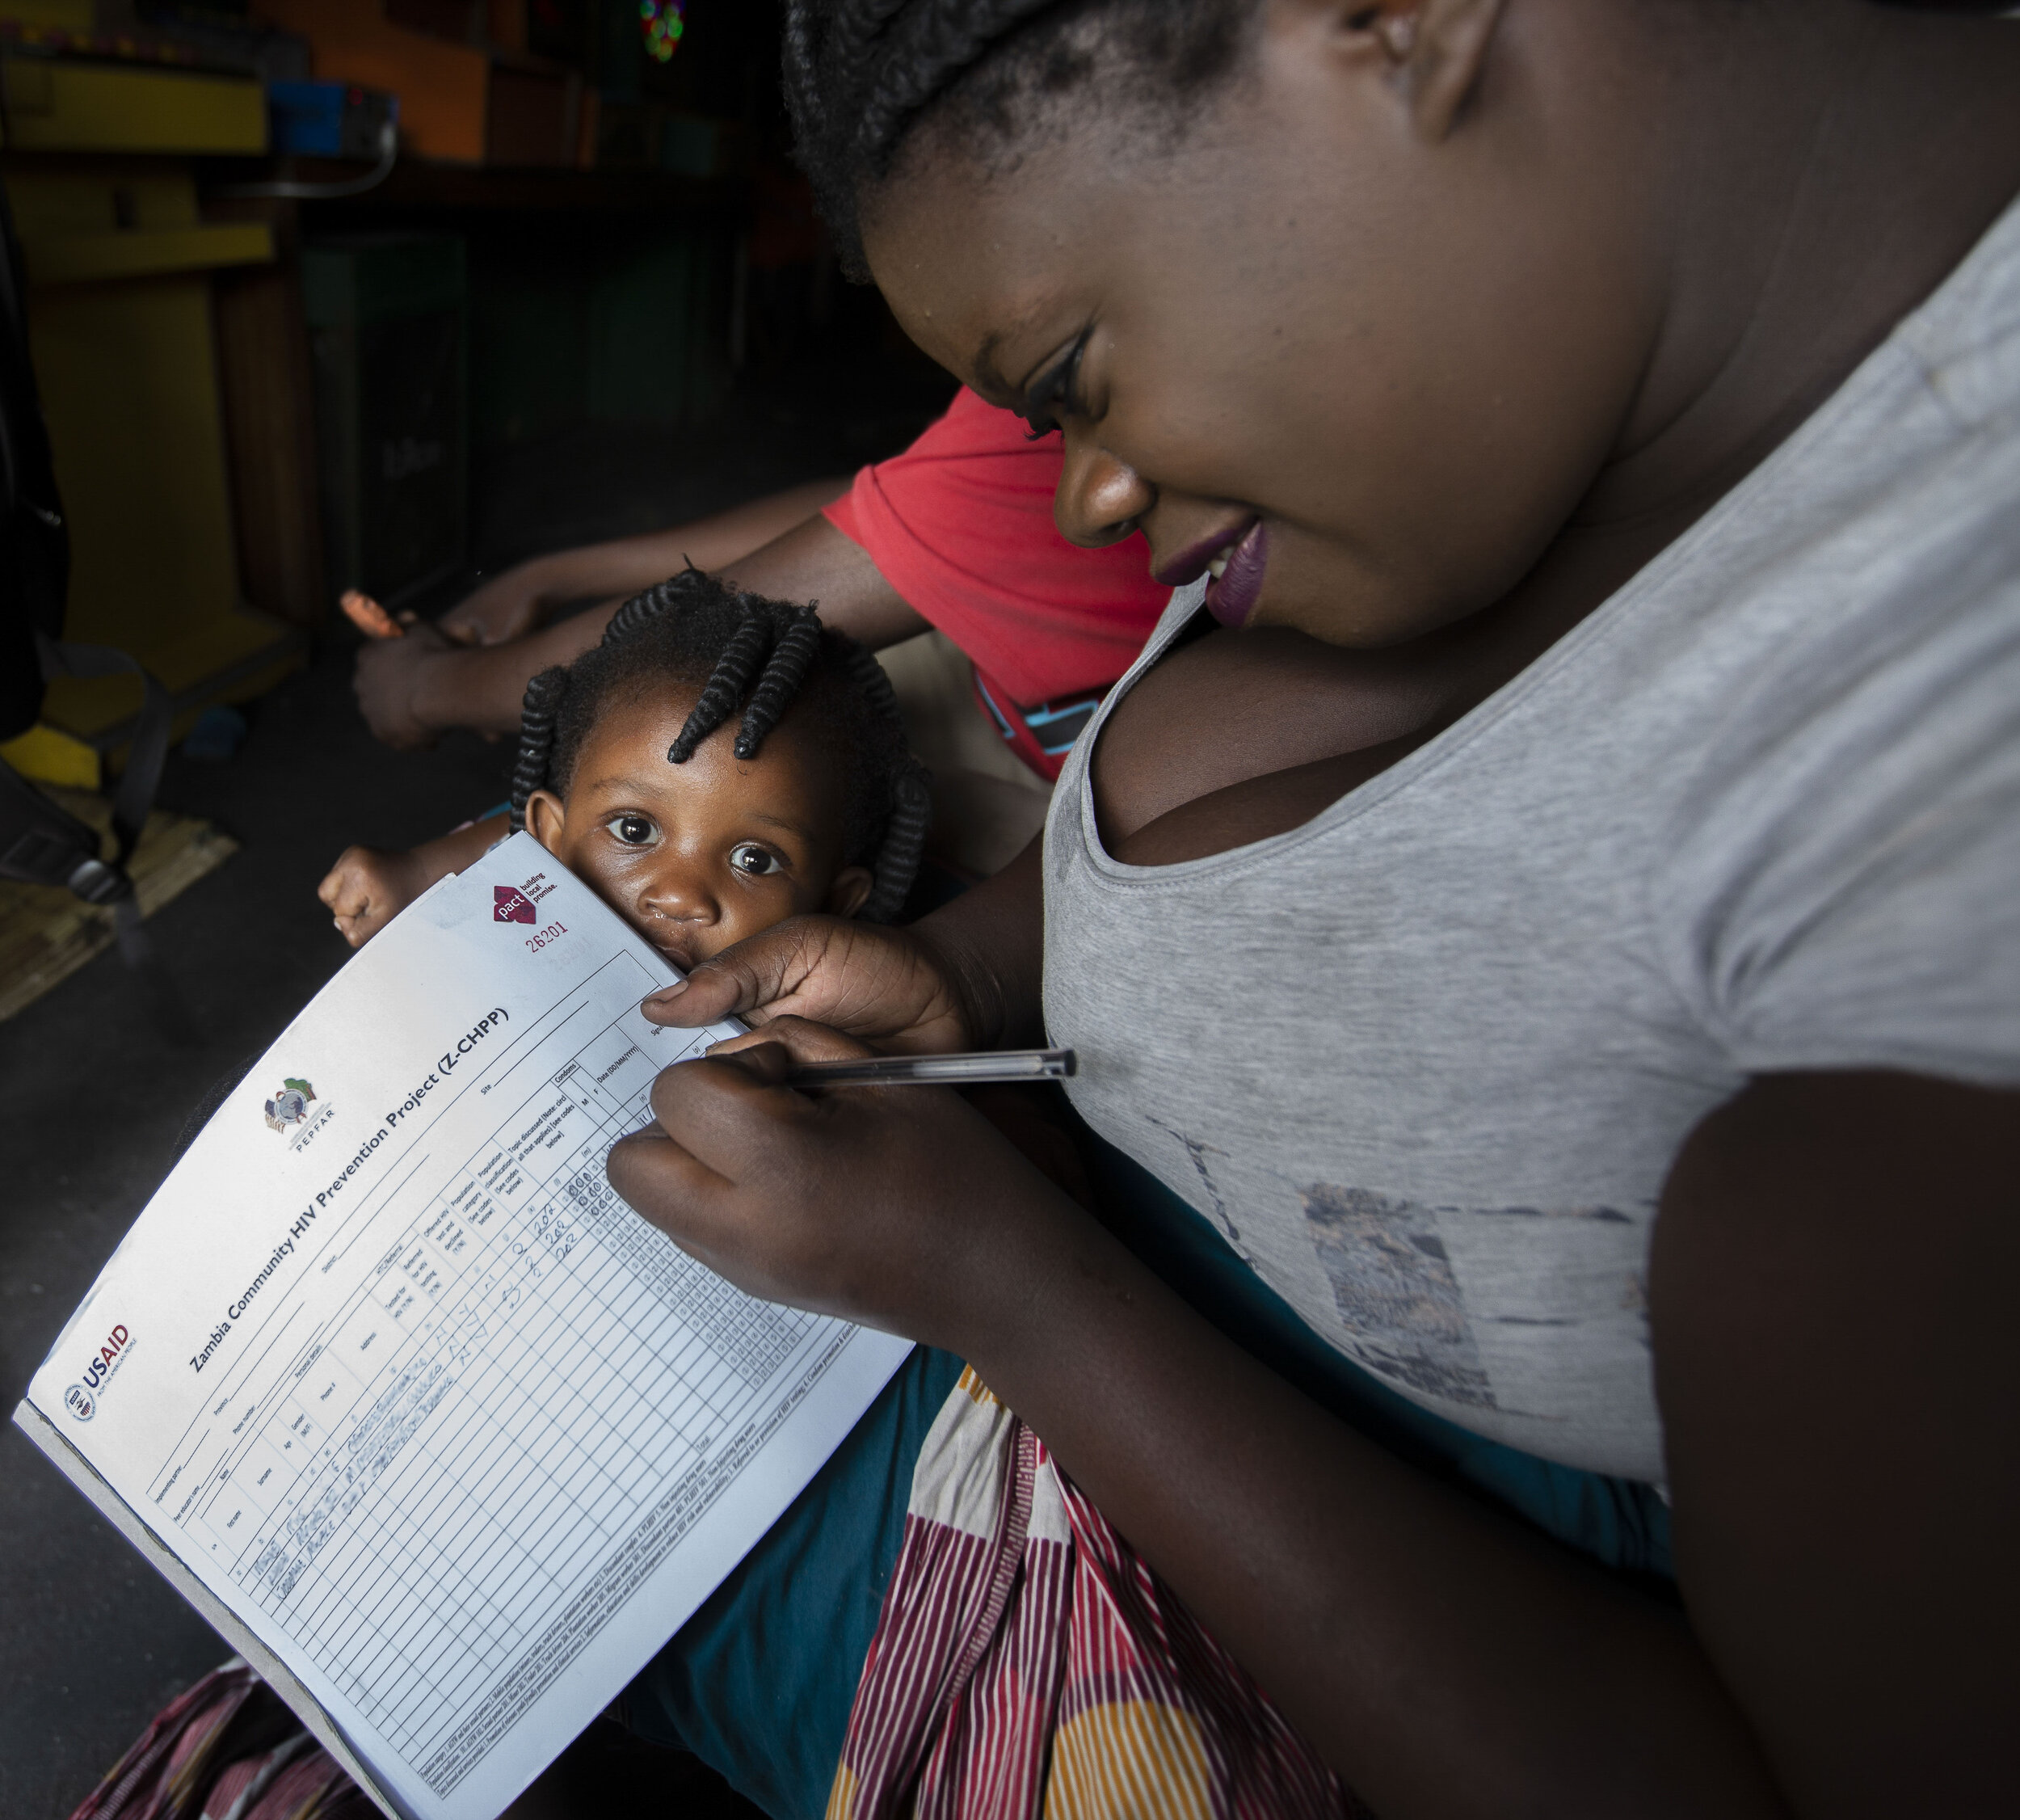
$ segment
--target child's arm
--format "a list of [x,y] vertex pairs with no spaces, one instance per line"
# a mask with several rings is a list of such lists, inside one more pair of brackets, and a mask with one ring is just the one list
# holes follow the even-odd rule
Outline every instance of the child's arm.
[[[460,647],[436,626],[418,625],[401,638],[366,641],[356,655],[354,686],[364,716],[377,738],[399,748],[421,747],[452,727],[507,735],[517,732],[526,685],[541,668],[571,661],[596,643],[617,607],[612,601],[510,642],[469,648]],[[817,513],[778,539],[738,561],[734,571],[739,585],[780,599],[819,600],[823,623],[876,649],[927,629],[927,624],[887,583],[867,552]]]
[[352,948],[360,947],[402,910],[442,878],[465,869],[509,832],[509,817],[503,811],[482,820],[467,824],[447,835],[407,851],[391,851],[355,845],[346,849],[318,887],[318,896],[333,912],[336,927]]
[[609,597],[612,606],[681,570],[688,562],[711,571],[735,562],[803,523],[850,488],[852,477],[845,475],[810,482],[667,530],[555,552],[528,560],[485,583],[436,621],[439,630],[459,643],[485,646],[514,641],[541,627],[553,609],[568,601]]

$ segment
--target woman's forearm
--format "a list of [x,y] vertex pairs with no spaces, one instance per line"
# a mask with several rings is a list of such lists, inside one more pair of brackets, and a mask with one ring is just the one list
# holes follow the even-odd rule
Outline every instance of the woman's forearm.
[[1365,1798],[1391,1820],[1535,1814],[1772,1816],[1786,1813],[1743,1721],[1681,1617],[1401,1462],[1327,1415],[1219,1335],[1091,1221],[1061,1205],[1050,1220],[1021,1224],[1023,1258],[991,1259],[990,1308],[940,1338],[965,1353],[993,1390],[1040,1433],[1066,1470]]
[[1006,867],[913,925],[912,933],[928,946],[945,975],[956,984],[975,1045],[984,1047],[1024,1047],[1038,1041],[1042,1028],[1041,984],[1043,957],[1042,832]]
[[1009,868],[909,930],[882,931],[828,918],[800,919],[725,951],[645,1007],[652,1022],[696,1026],[740,1009],[762,1026],[739,1055],[668,1068],[654,1085],[654,1126],[612,1153],[609,1177],[631,1205],[748,1293],[855,1318],[961,1354],[1050,1446],[1060,1464],[1324,1755],[1387,1820],[1500,1820],[1507,1814],[1706,1815],[1761,1820],[1784,1813],[1745,1725],[1681,1616],[1366,1441],[1257,1364],[1198,1316],[954,1097],[897,1090],[806,1102],[780,1087],[786,1059],[817,1060],[868,1041],[920,1050],[1029,1041],[1039,1019],[1041,856],[1035,844]]

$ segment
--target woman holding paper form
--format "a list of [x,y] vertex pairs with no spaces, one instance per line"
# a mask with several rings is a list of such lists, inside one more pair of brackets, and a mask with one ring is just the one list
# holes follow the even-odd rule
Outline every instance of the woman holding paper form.
[[[650,1013],[685,1026],[739,1011],[764,1024],[745,1048],[661,1076],[655,1127],[612,1154],[612,1181],[684,1245],[748,1289],[917,1336],[974,1365],[917,1456],[838,1459],[824,1497],[913,1496],[903,1542],[856,1571],[884,1600],[831,1784],[832,1814],[1005,1808],[1105,1810],[1340,1811],[1353,1790],[1390,1820],[1515,1812],[1837,1816],[2011,1809],[2016,1373],[2004,1332],[2020,1101],[2020,29],[1817,0],[1451,0],[797,4],[789,9],[796,109],[832,217],[915,338],[983,394],[1065,437],[1059,522],[1089,544],[1142,530],[1180,598],[1066,769],[1042,851],[909,932],[793,923],[718,956]],[[1075,1106],[1113,1148],[1098,1222],[1052,1190],[950,1094],[785,1087],[788,1059],[1037,1040],[1076,1048]],[[739,1773],[793,1717],[765,1702],[764,1664],[857,1582],[824,1560],[739,1644],[736,1593],[641,1680],[633,1716]]]

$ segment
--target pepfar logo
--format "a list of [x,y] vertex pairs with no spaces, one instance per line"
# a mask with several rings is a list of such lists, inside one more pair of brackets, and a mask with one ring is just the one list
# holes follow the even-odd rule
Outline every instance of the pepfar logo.
[[501,885],[494,887],[494,921],[502,923],[532,924],[536,919],[533,904],[518,887]]
[[264,1102],[265,1120],[271,1129],[283,1133],[303,1123],[308,1115],[308,1106],[317,1098],[312,1085],[305,1078],[286,1077],[280,1089]]

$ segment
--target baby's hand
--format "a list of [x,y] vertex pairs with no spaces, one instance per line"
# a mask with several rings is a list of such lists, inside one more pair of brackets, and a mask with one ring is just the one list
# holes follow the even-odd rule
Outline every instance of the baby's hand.
[[318,887],[318,896],[334,913],[335,926],[352,948],[360,947],[434,881],[417,853],[381,850],[356,845],[346,849]]

